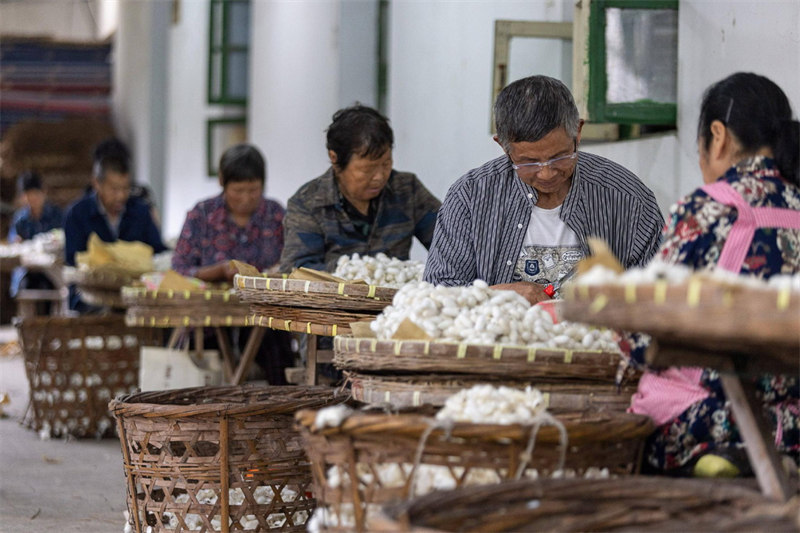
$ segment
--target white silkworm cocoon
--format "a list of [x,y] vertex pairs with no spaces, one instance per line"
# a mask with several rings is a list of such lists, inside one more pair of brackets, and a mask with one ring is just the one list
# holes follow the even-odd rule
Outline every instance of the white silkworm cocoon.
[[531,306],[526,299],[513,291],[500,291],[492,289],[482,280],[476,280],[471,286],[461,287],[434,286],[428,283],[419,281],[406,284],[396,294],[391,305],[386,307],[371,324],[371,328],[379,339],[386,340],[391,339],[402,321],[407,319],[421,328],[429,337],[437,340],[483,344],[511,344],[579,350],[591,350],[618,353],[617,336],[613,331],[597,329],[583,324],[564,322],[554,324],[551,315],[539,306]]
[[374,256],[362,256],[356,253],[351,256],[342,256],[338,259],[334,275],[346,280],[362,280],[371,285],[398,288],[411,281],[421,280],[424,270],[424,263],[418,261],[390,258],[385,254],[379,253]]
[[340,404],[334,406],[323,408],[318,411],[315,418],[315,427],[319,429],[327,427],[338,427],[352,414],[353,410],[344,404]]
[[545,410],[544,397],[540,391],[529,386],[522,390],[504,386],[496,387],[489,385],[476,385],[469,389],[462,390],[450,396],[443,407],[438,411],[436,418],[440,420],[451,420],[462,422],[504,424],[529,423]]

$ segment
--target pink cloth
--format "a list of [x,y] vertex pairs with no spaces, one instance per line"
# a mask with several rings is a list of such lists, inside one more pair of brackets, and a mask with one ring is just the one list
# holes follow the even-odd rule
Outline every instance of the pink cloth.
[[633,395],[631,405],[627,412],[647,415],[659,426],[663,425],[677,417],[693,404],[703,400],[709,396],[709,392],[699,384],[703,369],[695,367],[672,367],[660,373],[645,372],[640,379],[637,392]]
[[753,208],[728,182],[718,181],[701,187],[711,198],[724,205],[735,207],[738,212],[738,216],[731,229],[722,251],[716,267],[733,272],[739,273],[749,251],[756,229],[766,227],[800,229],[800,211],[782,208],[760,207]]

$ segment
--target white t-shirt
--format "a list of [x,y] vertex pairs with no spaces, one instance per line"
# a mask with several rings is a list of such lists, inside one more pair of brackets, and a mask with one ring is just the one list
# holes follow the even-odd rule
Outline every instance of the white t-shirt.
[[520,254],[515,267],[513,280],[534,282],[545,286],[552,284],[558,287],[558,283],[584,256],[576,233],[567,226],[559,217],[561,206],[551,209],[544,209],[534,206]]

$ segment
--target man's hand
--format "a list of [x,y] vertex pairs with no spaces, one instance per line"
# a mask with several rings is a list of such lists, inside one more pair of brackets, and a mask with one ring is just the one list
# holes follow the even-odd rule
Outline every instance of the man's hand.
[[530,282],[516,282],[512,283],[500,284],[491,286],[490,288],[498,290],[511,290],[516,292],[528,300],[533,305],[543,301],[547,301],[551,299],[540,285]]

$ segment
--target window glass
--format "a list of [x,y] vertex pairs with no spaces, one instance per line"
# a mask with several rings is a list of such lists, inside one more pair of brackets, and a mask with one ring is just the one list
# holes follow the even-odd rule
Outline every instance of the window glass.
[[606,99],[608,103],[619,103],[649,101],[661,103],[675,103],[677,99],[677,56],[678,14],[677,10],[663,9],[630,9],[608,8],[606,12],[606,26],[605,30],[607,85]]

